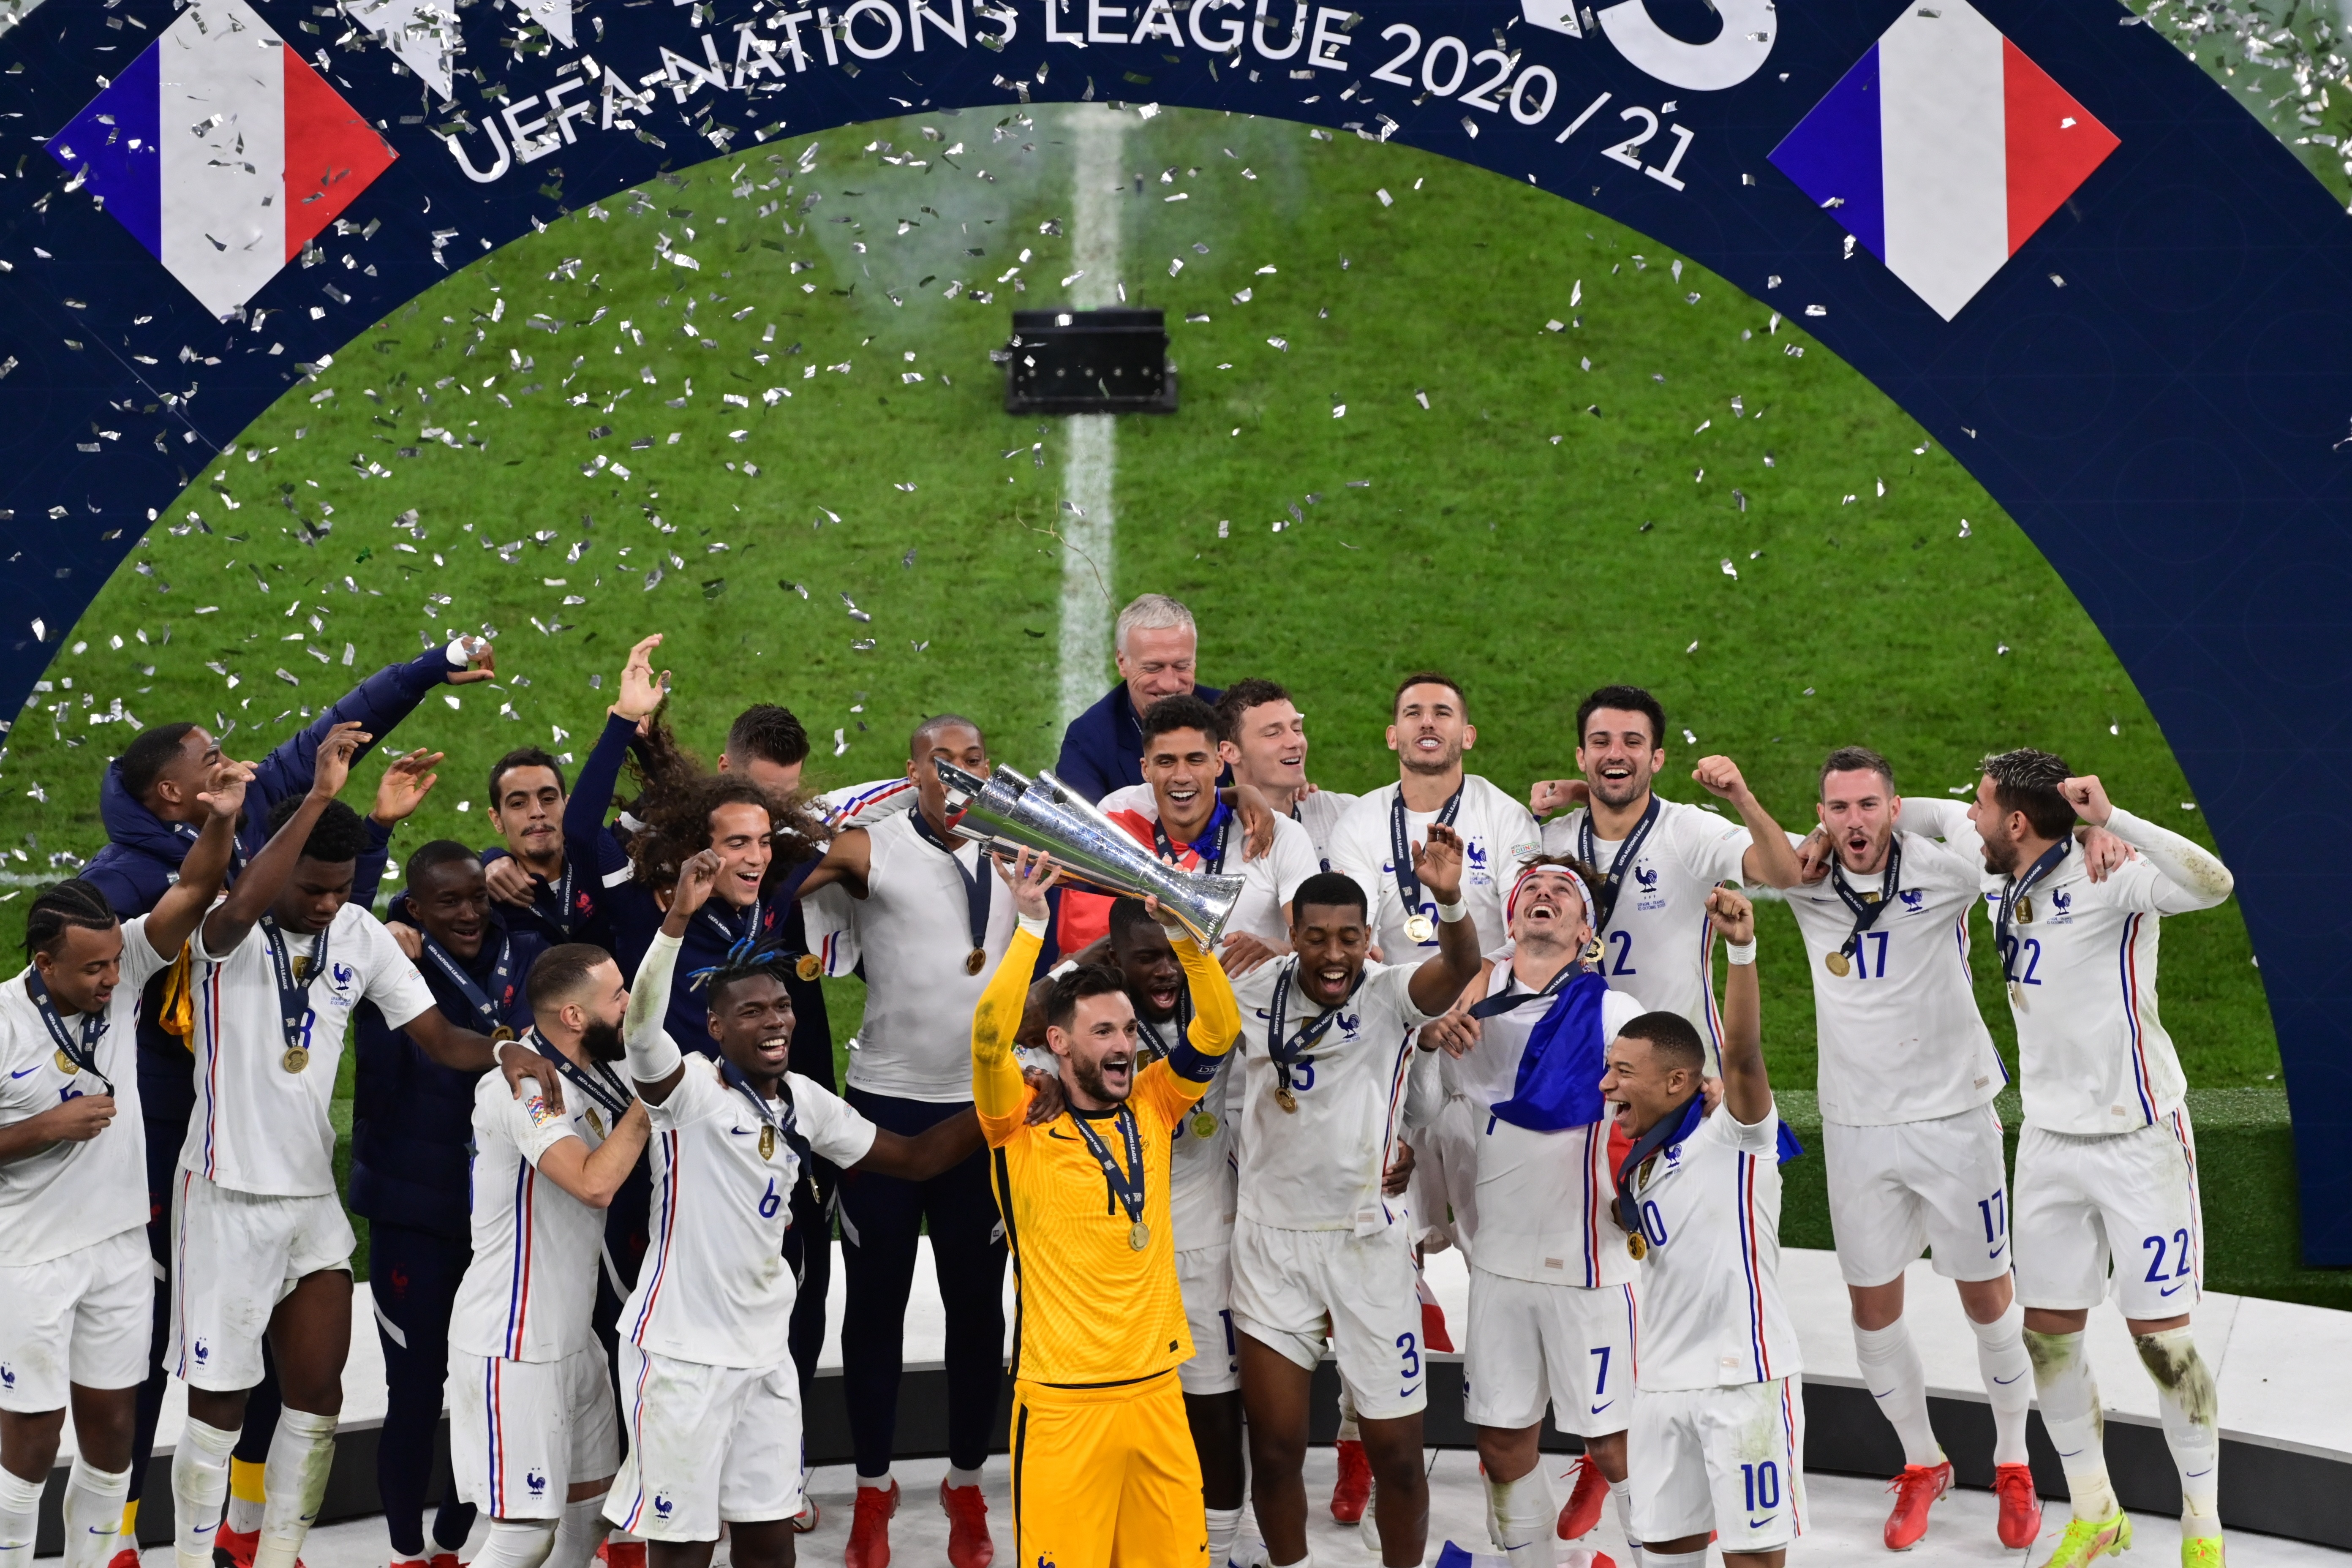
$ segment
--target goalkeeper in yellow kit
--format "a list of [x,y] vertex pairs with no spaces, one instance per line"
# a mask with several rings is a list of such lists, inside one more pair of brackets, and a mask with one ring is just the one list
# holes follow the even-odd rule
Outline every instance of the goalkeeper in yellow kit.
[[1019,1285],[1011,1458],[1015,1568],[1205,1568],[1208,1549],[1200,1472],[1176,1369],[1193,1353],[1174,1263],[1168,1184],[1173,1139],[1239,1036],[1239,1011],[1220,964],[1180,931],[1171,931],[1196,1008],[1188,1037],[1170,1057],[1138,1070],[1136,1018],[1118,970],[1084,964],[1054,981],[1046,1004],[1048,1045],[1055,1057],[1063,1113],[1032,1122],[1034,1099],[1013,1049],[1046,925],[1045,891],[1060,876],[1053,861],[1024,852],[1005,875],[1021,922],[973,1015],[973,1091]]

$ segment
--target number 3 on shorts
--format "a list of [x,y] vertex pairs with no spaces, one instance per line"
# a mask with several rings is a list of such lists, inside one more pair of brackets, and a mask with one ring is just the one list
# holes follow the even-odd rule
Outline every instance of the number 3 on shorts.
[[1409,1331],[1398,1336],[1395,1342],[1401,1353],[1401,1372],[1402,1381],[1409,1384],[1420,1376],[1422,1369],[1416,1334]]

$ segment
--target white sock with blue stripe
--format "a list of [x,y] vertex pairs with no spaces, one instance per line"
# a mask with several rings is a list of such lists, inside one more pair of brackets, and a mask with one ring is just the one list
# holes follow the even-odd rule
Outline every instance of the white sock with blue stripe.
[[108,1472],[98,1469],[79,1455],[72,1463],[63,1503],[63,1522],[65,1532],[64,1568],[104,1568],[114,1554],[131,1471]]
[[282,1408],[265,1467],[263,1518],[253,1568],[296,1568],[299,1550],[321,1507],[334,1454],[337,1417],[288,1407]]
[[180,1568],[211,1568],[214,1544],[228,1488],[230,1457],[238,1436],[237,1429],[221,1429],[191,1417],[185,1422],[174,1448],[172,1475],[176,1559]]
[[1929,1421],[1924,1365],[1901,1318],[1883,1329],[1868,1330],[1856,1321],[1853,1325],[1859,1370],[1867,1388],[1902,1442],[1906,1467],[1933,1467],[1945,1459]]
[[37,1514],[44,1485],[41,1481],[27,1480],[0,1468],[0,1568],[30,1568],[37,1524]]

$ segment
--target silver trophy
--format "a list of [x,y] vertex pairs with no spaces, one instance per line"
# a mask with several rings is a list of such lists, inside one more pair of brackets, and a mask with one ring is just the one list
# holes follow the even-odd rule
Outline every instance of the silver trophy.
[[1161,908],[1175,915],[1203,948],[1214,944],[1233,913],[1244,887],[1242,878],[1180,869],[1162,864],[1149,848],[1044,769],[1034,780],[1000,764],[985,781],[941,759],[933,763],[947,792],[947,806],[955,832],[1007,861],[1022,847],[1045,852],[1063,867],[1065,879],[1115,895],[1156,898]]

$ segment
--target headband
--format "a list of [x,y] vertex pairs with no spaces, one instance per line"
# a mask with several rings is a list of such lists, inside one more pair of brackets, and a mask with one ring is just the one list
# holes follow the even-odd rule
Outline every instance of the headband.
[[1514,881],[1505,905],[1505,932],[1515,918],[1517,902],[1527,883],[1536,875],[1547,873],[1557,874],[1567,878],[1576,889],[1581,900],[1589,931],[1598,931],[1599,921],[1592,894],[1582,877],[1568,867],[1550,863],[1531,863],[1522,867]]

